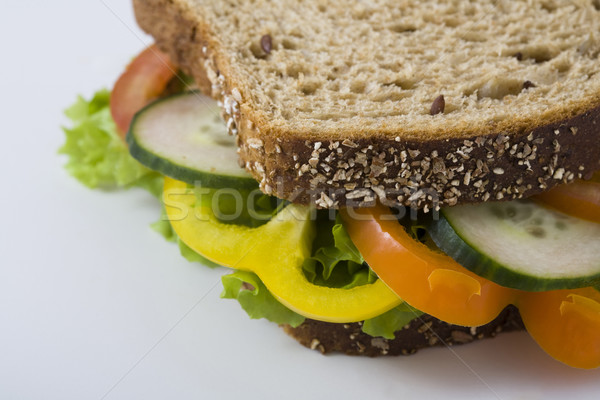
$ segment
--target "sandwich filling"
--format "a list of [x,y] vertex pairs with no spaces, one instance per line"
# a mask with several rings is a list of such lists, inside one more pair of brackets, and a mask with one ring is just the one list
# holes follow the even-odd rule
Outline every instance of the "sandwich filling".
[[[101,90],[89,102],[81,98],[66,112],[74,127],[65,130],[68,139],[60,152],[69,155],[67,170],[89,187],[142,187],[152,192],[163,204],[163,216],[153,227],[167,239],[178,242],[182,255],[191,261],[230,267],[235,271],[223,277],[223,297],[237,299],[251,318],[265,318],[280,324],[299,325],[307,318],[336,323],[363,322],[362,331],[375,337],[394,338],[394,333],[425,312],[445,322],[474,327],[491,322],[508,304],[517,305],[530,334],[553,357],[577,368],[600,367],[600,293],[593,287],[600,283],[600,256],[597,244],[600,237],[600,183],[583,181],[556,189],[533,200],[448,208],[435,215],[396,209],[380,204],[373,208],[321,210],[289,203],[261,193],[242,172],[220,167],[220,159],[235,159],[218,155],[223,148],[234,148],[223,125],[223,139],[213,137],[215,126],[197,124],[198,109],[177,102],[187,98],[204,110],[210,100],[195,92],[158,100],[146,106],[149,100],[164,92],[169,83],[165,69],[174,70],[167,60],[152,67],[148,50],[135,59],[111,93]],[[166,138],[198,128],[179,149],[167,148]],[[207,149],[207,157],[201,160],[186,153],[196,148]],[[178,123],[169,118],[175,110]],[[122,139],[128,130],[127,144]]]

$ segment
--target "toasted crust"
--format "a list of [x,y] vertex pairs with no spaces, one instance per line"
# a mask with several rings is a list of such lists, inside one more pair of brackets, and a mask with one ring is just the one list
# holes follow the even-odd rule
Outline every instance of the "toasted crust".
[[420,208],[495,200],[508,200],[527,197],[546,190],[558,184],[589,177],[600,168],[600,95],[564,108],[560,113],[543,119],[514,117],[520,123],[494,124],[474,130],[467,127],[451,136],[445,131],[436,139],[429,132],[419,139],[415,135],[383,127],[379,129],[328,129],[318,133],[294,130],[266,120],[264,114],[256,110],[225,54],[219,40],[185,0],[133,0],[139,25],[155,37],[159,47],[168,53],[183,70],[193,76],[205,93],[209,93],[223,103],[223,114],[231,134],[237,135],[241,163],[258,180],[263,191],[297,203],[311,203],[323,208],[372,205],[377,199],[388,205],[400,204]]
[[416,353],[419,349],[436,346],[449,346],[469,343],[473,341],[496,336],[499,332],[505,332],[523,330],[524,326],[517,309],[511,306],[505,309],[495,320],[485,325],[475,328],[463,327],[444,323],[428,315],[424,315],[414,320],[402,330],[396,332],[394,339],[375,338],[363,333],[359,323],[347,324],[337,324],[308,320],[295,329],[287,325],[283,326],[286,333],[293,337],[306,347],[319,351],[324,354],[332,352],[339,352],[351,355],[361,355],[373,357],[383,355],[408,355]]

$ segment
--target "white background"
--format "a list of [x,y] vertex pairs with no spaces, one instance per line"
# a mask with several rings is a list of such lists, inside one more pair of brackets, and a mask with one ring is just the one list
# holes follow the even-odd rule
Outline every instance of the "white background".
[[110,193],[85,189],[62,169],[65,159],[55,153],[64,139],[60,127],[67,123],[61,112],[80,93],[88,97],[99,87],[110,87],[125,64],[151,40],[137,29],[128,0],[57,0],[53,1],[3,0],[0,15],[0,92],[1,132],[0,159],[2,220],[0,224],[0,399],[256,399],[404,398],[483,399],[534,399],[597,398],[600,393],[600,371],[580,371],[563,366],[546,356],[524,333],[506,334],[496,339],[452,349],[441,348],[424,351],[412,357],[374,359],[323,355],[303,348],[269,322],[250,320],[234,301],[219,299],[221,270],[213,270],[182,260],[175,245],[166,242],[147,226],[158,218],[159,208],[150,195],[138,190]]

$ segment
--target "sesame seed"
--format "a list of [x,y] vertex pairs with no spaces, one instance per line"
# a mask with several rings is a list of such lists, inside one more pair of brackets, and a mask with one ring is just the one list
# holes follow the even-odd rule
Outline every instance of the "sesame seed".
[[358,189],[346,194],[345,197],[349,199],[355,199],[367,196],[371,194],[371,190],[369,189]]
[[318,339],[314,338],[311,342],[310,345],[310,349],[314,350],[319,346],[320,342]]
[[322,206],[328,208],[332,207],[334,203],[332,199],[324,192],[322,192],[319,200]]
[[406,162],[407,158],[407,152],[403,150],[400,154],[400,158],[402,162]]
[[346,139],[340,143],[344,146],[353,148],[357,148],[358,146],[357,144],[352,141],[348,139]]
[[419,156],[420,155],[420,151],[418,150],[413,150],[409,149],[408,152],[412,158],[415,158]]
[[362,343],[358,342],[356,342],[356,346],[357,346],[359,352],[362,353],[363,353],[366,348]]
[[471,176],[471,172],[469,171],[468,170],[465,174],[463,182],[465,186],[468,186],[470,184]]
[[248,138],[247,141],[248,146],[253,149],[261,149],[263,146],[263,142],[261,139],[255,138]]
[[474,340],[473,336],[469,335],[469,333],[457,330],[451,332],[451,336],[453,341],[457,343],[468,343]]
[[240,92],[237,88],[233,88],[231,91],[232,97],[238,102],[242,102],[242,97]]
[[434,322],[431,321],[427,322],[422,325],[417,329],[418,333],[423,333],[429,330],[433,324],[433,323]]
[[553,176],[554,179],[559,180],[563,179],[565,171],[565,169],[563,168],[558,168],[555,172]]

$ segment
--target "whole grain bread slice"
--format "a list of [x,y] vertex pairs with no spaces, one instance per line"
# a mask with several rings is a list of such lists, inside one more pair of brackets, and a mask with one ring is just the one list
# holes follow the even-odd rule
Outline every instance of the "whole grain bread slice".
[[420,207],[523,198],[578,178],[586,178],[600,168],[600,61],[600,4],[596,1],[432,0],[417,1],[329,1],[133,0],[138,22],[187,74],[192,74],[203,90],[221,101],[229,132],[238,137],[240,163],[257,178],[263,191],[292,201],[326,207],[371,205],[376,200]]
[[311,320],[307,320],[295,329],[288,325],[283,326],[286,333],[293,337],[303,345],[324,354],[335,352],[339,352],[351,355],[361,355],[373,357],[383,355],[408,355],[416,353],[420,349],[436,346],[449,346],[469,343],[474,341],[493,337],[502,332],[506,332],[523,330],[524,326],[517,309],[513,306],[509,306],[495,319],[488,324],[478,327],[464,327],[445,323],[427,314],[415,319],[402,329],[395,333],[395,339],[386,339],[382,337],[373,337],[363,332],[360,323],[344,324],[337,324]]

